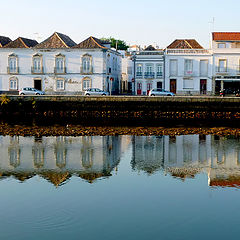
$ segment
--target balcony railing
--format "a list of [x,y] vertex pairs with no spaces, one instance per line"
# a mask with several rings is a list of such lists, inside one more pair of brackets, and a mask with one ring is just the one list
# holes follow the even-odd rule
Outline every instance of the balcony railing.
[[153,79],[155,77],[155,73],[153,72],[145,72],[144,75],[145,78],[148,79]]
[[[93,74],[93,68],[91,65],[89,69],[83,69],[85,68],[81,67],[81,74]],[[111,71],[108,71],[108,73],[111,73]]]
[[57,74],[65,74],[66,72],[66,67],[62,68],[58,68],[54,67],[54,73]]
[[210,53],[209,50],[205,49],[168,49],[166,50],[167,54],[208,54]]
[[34,74],[40,74],[44,73],[44,68],[42,67],[39,69],[37,69],[33,67],[31,67],[31,73]]
[[157,78],[162,78],[163,77],[163,73],[161,72],[157,72],[156,75]]
[[19,72],[19,67],[13,68],[7,67],[7,73],[10,74],[18,74]]
[[142,78],[143,77],[143,73],[141,72],[136,72],[136,78]]
[[216,67],[216,73],[219,74],[228,74],[228,70],[229,69],[225,68]]

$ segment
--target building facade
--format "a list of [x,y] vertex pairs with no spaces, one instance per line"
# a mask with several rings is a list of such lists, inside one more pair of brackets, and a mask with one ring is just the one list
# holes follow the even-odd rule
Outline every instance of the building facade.
[[226,93],[230,94],[236,92],[234,91],[240,90],[240,32],[213,32],[212,35],[213,65],[214,65],[213,71],[213,75],[214,93],[218,93],[221,90],[225,89]]
[[23,87],[32,87],[44,91],[48,94],[80,94],[88,88],[99,88],[109,92],[118,93],[120,88],[121,72],[121,55],[117,52],[110,48],[110,44],[93,37],[90,37],[77,45],[70,37],[56,32],[40,44],[34,40],[19,38],[11,42],[0,48],[0,88],[1,92],[9,92],[16,93]]
[[181,95],[208,95],[212,94],[212,56],[211,51],[203,48],[196,40],[192,39],[177,39],[168,46],[165,50],[165,89],[174,93]]
[[132,84],[132,92],[136,95],[148,95],[149,91],[154,88],[163,88],[164,86],[164,54],[163,50],[156,49],[150,45],[144,50],[134,52],[132,58],[134,66],[135,74]]

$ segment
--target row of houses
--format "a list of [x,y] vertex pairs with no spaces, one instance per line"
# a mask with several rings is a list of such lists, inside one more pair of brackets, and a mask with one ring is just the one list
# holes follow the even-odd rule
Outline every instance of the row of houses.
[[164,49],[160,49],[151,45],[142,50],[138,45],[128,49],[128,51],[121,51],[111,48],[110,43],[91,36],[85,40],[78,44],[66,35],[56,32],[39,44],[37,41],[20,37],[13,41],[7,37],[0,36],[0,92],[15,93],[23,87],[34,87],[49,94],[82,94],[83,91],[90,87],[99,88],[105,91],[117,94],[122,93],[131,93],[137,95],[147,95],[150,89],[155,88],[163,88],[180,95],[211,95],[219,92],[220,90],[225,89],[228,93],[232,93],[240,88],[240,32],[213,32],[211,48],[206,50],[194,39],[178,39],[174,41]]
[[159,49],[150,45],[146,48],[142,50],[137,46],[133,46],[131,56],[132,62],[133,74],[129,76],[128,82],[132,78],[132,91],[139,95],[144,95],[148,94],[149,90],[153,88],[162,88],[180,95],[212,95],[217,93],[221,90],[225,89],[227,93],[232,93],[240,89],[240,32],[212,32],[212,41],[210,49],[205,49],[194,39],[177,39],[164,49]]
[[56,94],[69,93],[76,94],[80,93],[86,89],[92,87],[103,89],[110,92],[110,86],[112,91],[118,93],[120,88],[121,74],[121,54],[110,48],[110,43],[102,41],[92,36],[77,44],[69,37],[63,34],[55,32],[49,38],[39,44],[37,41],[20,37],[13,41],[6,37],[0,37],[0,90],[3,92],[16,92],[23,87],[33,87],[47,92]]

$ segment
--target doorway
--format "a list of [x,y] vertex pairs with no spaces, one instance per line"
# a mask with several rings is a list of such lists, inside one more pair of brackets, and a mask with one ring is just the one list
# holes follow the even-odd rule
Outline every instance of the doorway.
[[42,91],[42,80],[40,79],[34,79],[34,88],[38,90]]
[[176,93],[176,79],[171,79],[170,82],[170,92],[175,93]]
[[152,88],[152,83],[147,83],[147,94],[148,96],[149,92]]
[[205,95],[207,92],[207,80],[205,79],[200,79],[200,94]]
[[162,82],[157,82],[157,87],[158,89],[162,89]]
[[137,83],[137,95],[141,95],[142,93],[142,83]]

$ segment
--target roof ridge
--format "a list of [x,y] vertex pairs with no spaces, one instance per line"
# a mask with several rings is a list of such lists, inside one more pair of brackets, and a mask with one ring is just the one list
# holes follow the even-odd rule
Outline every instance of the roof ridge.
[[189,44],[187,39],[184,39],[184,42],[187,43],[188,47],[189,46],[192,50],[193,48],[190,43]]
[[[66,47],[69,48],[69,46],[67,46],[67,44],[62,40],[62,38],[58,35],[59,33],[58,32],[53,33],[56,34],[57,36],[60,40]],[[61,33],[60,34],[61,34]]]
[[25,43],[21,37],[17,38],[21,41],[26,48],[29,48]]
[[103,46],[102,46],[95,40],[93,36],[90,36],[91,39],[101,48],[107,48]]

